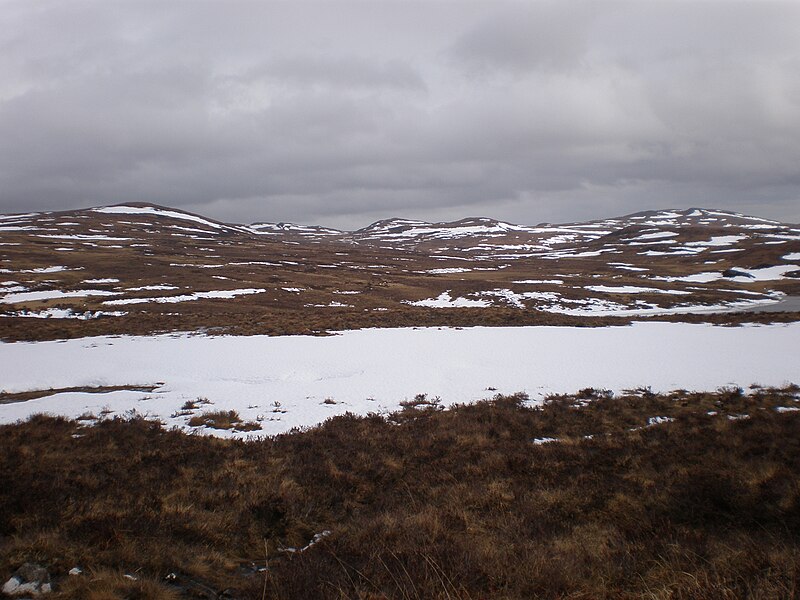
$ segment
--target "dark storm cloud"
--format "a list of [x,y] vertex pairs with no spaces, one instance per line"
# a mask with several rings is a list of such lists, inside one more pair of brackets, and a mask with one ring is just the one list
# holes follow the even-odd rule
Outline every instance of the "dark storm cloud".
[[387,2],[352,3],[78,2],[8,2],[0,13],[0,212],[68,208],[139,200],[168,204],[232,221],[291,220],[353,228],[390,215],[444,220],[478,213],[526,223],[580,219],[658,207],[714,206],[800,222],[800,5],[763,2],[634,3],[614,2],[439,3]]

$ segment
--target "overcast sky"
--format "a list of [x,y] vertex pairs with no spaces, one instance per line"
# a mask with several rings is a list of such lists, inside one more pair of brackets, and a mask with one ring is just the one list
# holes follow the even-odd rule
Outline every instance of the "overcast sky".
[[392,215],[438,221],[486,215],[527,224],[581,220],[656,208],[701,206],[727,209],[800,223],[800,2],[568,2],[336,2],[156,2],[0,0],[0,212],[65,209],[138,201],[169,205],[232,222],[291,221],[352,229]]

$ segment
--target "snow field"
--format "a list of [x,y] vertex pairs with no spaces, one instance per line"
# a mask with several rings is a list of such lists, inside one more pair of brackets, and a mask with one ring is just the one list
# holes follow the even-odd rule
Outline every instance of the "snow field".
[[441,397],[444,404],[475,401],[501,393],[527,392],[534,403],[551,393],[570,393],[589,386],[617,391],[644,386],[658,392],[676,389],[712,390],[722,386],[777,385],[800,381],[796,347],[800,334],[800,323],[760,326],[722,327],[680,323],[635,323],[629,326],[598,328],[539,327],[449,329],[374,329],[350,331],[330,336],[251,337],[182,335],[103,337],[61,341],[0,343],[1,386],[6,393],[55,388],[158,384],[154,392],[62,393],[34,400],[0,405],[0,423],[9,423],[43,411],[75,418],[86,413],[122,415],[131,410],[163,420],[167,425],[188,429],[188,416],[175,415],[185,402],[207,397],[211,404],[200,407],[194,414],[207,410],[237,410],[244,420],[260,420],[263,430],[242,434],[204,428],[203,433],[226,436],[254,436],[276,434],[298,427],[315,425],[329,417],[349,411],[360,414],[397,410],[401,402],[422,393]]

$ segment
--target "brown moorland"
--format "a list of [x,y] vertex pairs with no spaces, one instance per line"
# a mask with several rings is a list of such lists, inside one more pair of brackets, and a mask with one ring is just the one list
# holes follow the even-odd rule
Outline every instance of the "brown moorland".
[[[45,565],[54,580],[53,599],[76,598],[351,598],[374,599],[583,598],[662,599],[795,598],[800,594],[800,388],[723,390],[713,393],[676,392],[662,396],[638,389],[617,397],[598,389],[550,399],[541,407],[529,407],[522,395],[442,409],[436,398],[419,397],[397,414],[336,417],[315,428],[250,443],[187,435],[139,418],[104,420],[93,426],[44,416],[0,428],[0,576],[4,581],[24,562]],[[66,575],[76,565],[84,574]]]
[[132,206],[0,217],[0,337],[4,341],[61,339],[86,336],[191,331],[252,335],[314,334],[361,327],[567,325],[604,326],[643,318],[725,323],[797,321],[797,305],[785,307],[788,312],[744,313],[755,302],[768,303],[800,295],[800,227],[736,214],[696,209],[652,212],[585,223],[523,227],[486,219],[468,219],[450,223],[411,223],[400,220],[383,221],[354,232],[334,232],[298,227],[224,225],[195,215],[151,205]]

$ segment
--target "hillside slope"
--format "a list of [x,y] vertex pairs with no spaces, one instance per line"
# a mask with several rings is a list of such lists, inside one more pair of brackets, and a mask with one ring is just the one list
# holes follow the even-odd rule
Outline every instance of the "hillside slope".
[[390,218],[353,232],[287,224],[231,225],[172,208],[138,203],[74,211],[0,216],[0,336],[4,339],[48,339],[110,333],[147,333],[157,331],[197,330],[245,333],[313,333],[346,328],[423,325],[603,324],[633,317],[703,314],[716,321],[741,322],[742,311],[774,306],[782,312],[747,314],[746,319],[796,320],[798,307],[780,300],[800,294],[800,227],[719,210],[697,209],[650,211],[586,223],[522,226],[486,218],[468,218],[444,224]]

